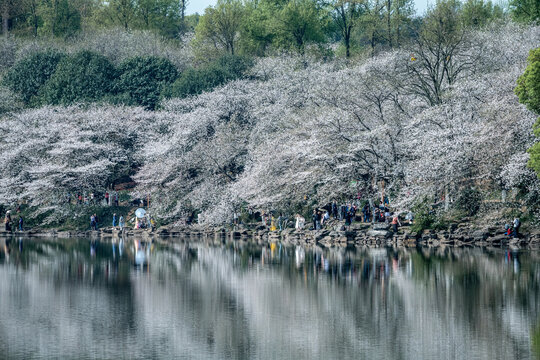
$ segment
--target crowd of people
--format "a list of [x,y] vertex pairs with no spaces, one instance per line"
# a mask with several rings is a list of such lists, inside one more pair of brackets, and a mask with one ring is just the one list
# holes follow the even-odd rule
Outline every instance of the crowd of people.
[[[371,205],[367,202],[361,206],[360,201],[352,201],[348,203],[339,204],[335,201],[321,208],[314,208],[311,217],[311,230],[320,230],[326,227],[330,220],[336,220],[344,223],[345,228],[350,227],[356,221],[367,223],[373,222],[390,224],[395,232],[397,232],[398,227],[402,225],[398,213],[392,212],[388,206],[387,199],[379,205]],[[261,211],[261,217],[262,225],[272,231],[281,231],[288,227],[289,223],[289,216],[279,213],[279,217],[278,215],[268,211]],[[306,228],[306,218],[296,213],[294,227],[299,230]],[[408,211],[405,216],[405,219],[409,224],[413,224],[414,216],[412,212]],[[359,217],[359,211],[362,211]]]
[[[136,216],[132,219],[133,227],[135,229],[154,229],[156,225],[155,220],[147,213],[142,217],[140,218]],[[123,214],[118,217],[115,212],[112,217],[112,228],[119,228],[122,232],[126,227],[126,223]],[[90,216],[90,228],[95,231],[99,230],[99,220],[98,215],[95,213]]]
[[[5,215],[4,220],[5,227],[5,231],[10,232],[14,231],[13,230],[13,221],[10,210],[8,210]],[[23,217],[20,213],[17,220],[18,226],[18,230],[23,232],[24,228],[24,221]]]
[[509,237],[515,238],[519,237],[519,229],[521,225],[521,223],[520,219],[516,217],[511,224],[505,224],[505,234]]
[[[88,193],[80,192],[76,193],[74,197],[75,204],[80,205],[99,205],[99,204],[111,206],[119,206],[119,196],[118,192],[114,191],[106,191],[103,193]],[[66,200],[67,204],[73,204],[73,197],[71,193],[67,193]]]
[[[114,228],[119,227],[121,231],[125,227],[125,223],[124,216],[122,215],[118,218],[116,213],[114,213],[112,219],[112,227]],[[97,231],[99,228],[99,219],[96,213],[95,213],[90,216],[90,225],[91,229]]]

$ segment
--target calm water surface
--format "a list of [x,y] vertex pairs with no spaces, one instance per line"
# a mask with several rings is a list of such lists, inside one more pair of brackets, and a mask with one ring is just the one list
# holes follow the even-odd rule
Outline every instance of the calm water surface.
[[189,242],[141,244],[132,241],[92,243],[88,240],[34,240],[13,238],[10,242],[0,241],[0,359],[112,359],[116,358],[147,359],[157,358],[218,359],[522,359],[537,358],[540,341],[539,307],[540,253],[524,251],[469,249],[446,250],[410,249],[331,249],[291,247],[278,244],[265,247],[240,242],[216,245]]

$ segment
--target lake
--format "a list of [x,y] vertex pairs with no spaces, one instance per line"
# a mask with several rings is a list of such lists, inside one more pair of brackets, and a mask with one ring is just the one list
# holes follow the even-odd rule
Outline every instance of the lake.
[[7,241],[0,238],[0,359],[110,359],[119,358],[142,359],[364,359],[535,359],[540,353],[540,253],[532,251],[472,248],[459,249],[439,248],[306,248],[275,244],[264,246],[240,241],[214,244],[184,241],[147,243],[131,239],[93,242],[89,239],[31,239],[14,237]]

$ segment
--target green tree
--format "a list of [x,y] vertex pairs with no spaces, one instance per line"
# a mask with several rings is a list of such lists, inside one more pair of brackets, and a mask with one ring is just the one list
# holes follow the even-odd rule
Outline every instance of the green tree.
[[[528,60],[528,64],[526,70],[518,79],[515,91],[521,103],[527,106],[528,109],[540,115],[540,48],[538,48],[531,51]],[[528,164],[537,174],[540,178],[540,141],[531,147],[528,151],[530,155],[530,159]],[[533,129],[535,136],[540,137],[540,116],[534,125]]]
[[528,65],[525,71],[518,79],[515,91],[521,103],[526,105],[528,109],[536,113],[540,114],[540,48],[531,50],[528,59]]
[[48,51],[31,54],[18,62],[8,71],[3,80],[3,84],[15,93],[19,94],[22,100],[28,105],[35,102],[35,97],[55,71],[58,64],[65,55],[55,51]]
[[540,21],[540,1],[536,0],[511,0],[509,6],[510,4],[510,10],[514,19],[519,22],[528,23],[535,23]]
[[384,2],[380,0],[366,0],[362,2],[363,12],[360,21],[360,25],[357,30],[359,30],[357,35],[359,38],[358,42],[367,44],[370,49],[371,56],[375,56],[375,48],[378,43],[382,42],[383,38],[382,34],[384,30],[383,25],[384,21],[383,10],[385,6]]
[[136,27],[143,29],[151,29],[156,31],[167,37],[176,37],[180,31],[181,23],[181,12],[180,3],[176,0],[138,0],[135,5],[135,14],[137,21]]
[[111,62],[105,56],[88,51],[83,51],[63,58],[59,63],[55,71],[40,92],[40,102],[47,104],[55,104],[67,105],[79,102],[87,102],[98,101],[111,94],[117,75],[117,71]]
[[393,43],[395,46],[400,47],[402,43],[404,35],[407,33],[406,29],[410,26],[414,12],[414,0],[392,0],[392,8],[391,21],[393,36],[395,40]]
[[333,20],[340,32],[341,38],[345,47],[346,53],[346,58],[350,57],[351,39],[353,31],[358,25],[360,23],[360,19],[363,13],[362,0],[333,0],[331,4],[332,8],[333,8],[332,15]]
[[501,19],[504,14],[503,9],[497,5],[493,5],[491,1],[477,0],[467,0],[464,4],[462,10],[462,20],[464,25],[468,27],[476,28],[484,26],[495,19]]
[[120,26],[127,30],[133,27],[133,24],[136,19],[136,0],[101,0],[100,11],[96,12],[96,21],[98,24],[107,23]]
[[231,55],[235,55],[240,35],[240,32],[245,12],[244,6],[240,0],[218,0],[216,7],[208,7],[205,11],[204,15],[200,18],[199,22],[195,30],[196,44],[200,47],[207,47],[208,45],[218,51],[224,51]]
[[293,48],[301,54],[305,53],[305,46],[309,43],[319,43],[325,41],[325,34],[324,29],[328,26],[329,20],[329,15],[325,9],[318,7],[316,2],[312,0],[290,0],[276,15],[275,22],[276,36],[274,41],[278,46],[286,48]]
[[139,105],[154,110],[159,100],[160,94],[164,86],[175,81],[178,75],[177,69],[169,60],[156,57],[135,57],[127,60],[119,66],[119,76],[115,86],[115,92],[120,94],[118,98],[127,105]]
[[405,85],[413,93],[425,99],[431,105],[442,104],[442,96],[446,87],[453,84],[461,73],[473,65],[471,61],[463,61],[459,58],[467,55],[468,49],[464,29],[462,25],[459,0],[440,0],[436,6],[428,11],[420,31],[412,48],[415,58],[408,63],[408,69],[412,79]]
[[245,14],[241,32],[241,45],[244,52],[260,56],[264,56],[267,50],[272,43],[276,33],[272,30],[272,21],[276,12],[279,8],[278,4],[271,0],[251,0],[246,2],[245,9]]
[[39,14],[40,0],[22,0],[26,11],[26,23],[30,30],[30,32],[35,38],[38,34],[38,32],[41,21]]
[[4,36],[8,36],[10,31],[12,22],[21,12],[22,5],[20,0],[0,0],[0,15],[2,26],[2,33]]
[[77,9],[72,6],[68,0],[43,0],[38,7],[38,15],[42,23],[38,31],[43,34],[48,34],[60,37],[68,37],[74,35],[81,27],[81,18]]

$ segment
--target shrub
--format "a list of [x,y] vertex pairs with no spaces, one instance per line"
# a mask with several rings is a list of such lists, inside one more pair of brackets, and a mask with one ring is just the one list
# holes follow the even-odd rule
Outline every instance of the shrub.
[[480,204],[482,199],[480,192],[476,189],[468,188],[461,192],[456,200],[456,207],[467,215],[469,216],[473,216],[477,213],[480,208]]
[[0,39],[0,73],[4,72],[12,66],[15,62],[17,52],[18,48],[16,40],[14,37],[10,37],[2,36]]
[[72,55],[68,56],[62,59],[58,65],[54,73],[42,89],[40,93],[41,102],[54,105],[59,104],[66,105],[78,102],[90,102],[99,100],[110,94],[113,88],[117,73],[116,69],[110,61],[104,56],[88,51],[82,51]]
[[426,229],[430,229],[435,224],[436,220],[435,212],[430,205],[430,200],[427,198],[425,198],[420,201],[413,207],[414,219],[412,230],[416,232],[420,232]]
[[238,79],[244,76],[246,72],[253,64],[251,59],[239,56],[228,55],[223,57],[212,63],[204,67],[197,69],[188,69],[182,75],[163,95],[167,97],[185,97],[191,95],[195,95],[210,90],[227,82]]
[[8,89],[4,87],[0,87],[0,115],[10,112],[17,111],[23,108],[23,104],[18,95],[13,93]]
[[15,64],[7,73],[2,83],[12,91],[18,94],[26,104],[30,104],[34,98],[56,70],[58,64],[65,55],[56,51],[46,51],[32,54],[24,58]]
[[155,57],[134,57],[122,63],[119,68],[120,74],[115,87],[116,92],[120,93],[120,100],[127,105],[139,105],[153,110],[158,102],[160,94],[164,85],[172,83],[177,77],[178,73],[176,67],[167,59]]

